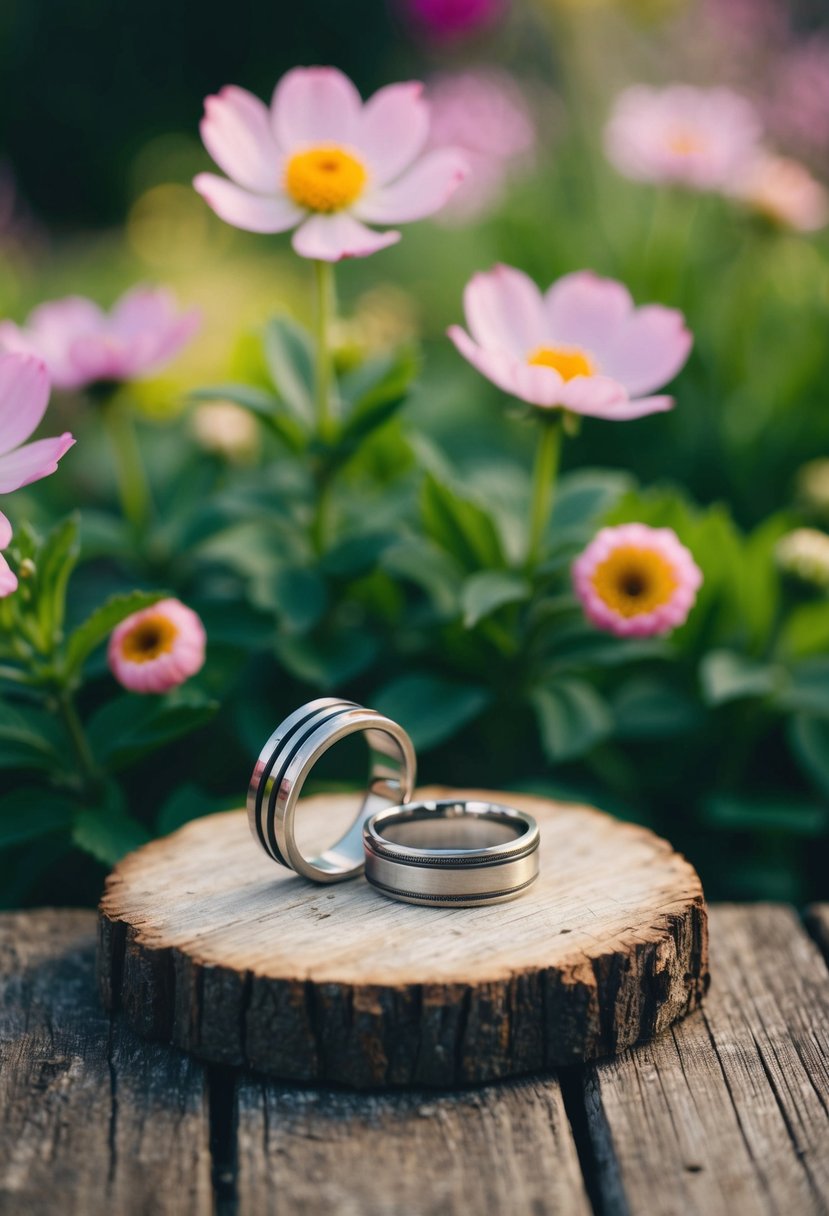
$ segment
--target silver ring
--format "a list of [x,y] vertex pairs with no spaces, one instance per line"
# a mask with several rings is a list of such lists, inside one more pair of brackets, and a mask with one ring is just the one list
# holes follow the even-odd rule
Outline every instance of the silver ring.
[[[249,825],[254,838],[271,858],[315,882],[328,883],[357,877],[364,869],[362,830],[365,820],[381,809],[410,799],[416,776],[416,758],[410,738],[400,725],[375,711],[338,698],[321,698],[306,704],[287,717],[272,734],[259,755],[248,790],[247,803]],[[295,840],[294,819],[297,803],[306,778],[322,755],[339,740],[356,733],[364,733],[370,754],[369,782],[360,810],[344,837],[317,857],[308,859],[301,852]]]
[[366,878],[380,893],[403,902],[441,906],[475,906],[504,902],[522,894],[537,877],[539,869],[539,828],[532,816],[513,808],[481,801],[445,800],[411,803],[379,811],[366,822],[363,832]]

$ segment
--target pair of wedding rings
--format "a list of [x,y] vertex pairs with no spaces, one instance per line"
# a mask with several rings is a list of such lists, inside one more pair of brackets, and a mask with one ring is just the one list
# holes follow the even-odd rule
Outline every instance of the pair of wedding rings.
[[[473,906],[506,901],[520,895],[538,875],[539,830],[533,817],[521,811],[489,802],[468,800],[412,801],[416,772],[416,755],[409,736],[398,723],[374,711],[342,699],[322,698],[306,704],[287,717],[269,738],[258,758],[249,786],[247,808],[251,833],[271,859],[313,881],[326,884],[351,879],[364,873],[369,883],[385,896],[411,903],[444,906]],[[307,857],[296,840],[295,823],[298,799],[309,774],[323,755],[336,743],[354,734],[362,734],[369,749],[369,779],[359,812],[343,836],[317,856]]]

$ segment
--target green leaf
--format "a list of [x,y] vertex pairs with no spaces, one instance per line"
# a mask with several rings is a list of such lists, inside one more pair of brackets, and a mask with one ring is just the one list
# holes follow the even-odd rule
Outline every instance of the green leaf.
[[505,604],[523,601],[529,598],[532,592],[532,588],[529,582],[519,574],[509,571],[482,571],[467,578],[461,590],[461,605],[464,616],[464,627],[470,628]]
[[413,350],[405,348],[395,354],[370,361],[344,379],[342,386],[344,396],[350,403],[340,434],[339,446],[350,454],[364,438],[393,417],[405,402],[418,367],[417,357]]
[[267,366],[278,394],[297,422],[307,431],[314,424],[314,366],[312,349],[307,333],[288,317],[277,317],[270,320],[265,327],[263,348]]
[[286,635],[278,636],[275,642],[275,652],[282,665],[296,678],[320,688],[329,689],[339,687],[361,674],[374,662],[379,648],[377,640],[371,634],[350,629],[319,639],[306,636]]
[[219,709],[218,703],[195,691],[179,691],[164,697],[124,696],[104,706],[93,716],[88,725],[88,737],[94,753],[111,772],[119,771],[177,738],[190,733],[207,723]]
[[805,660],[791,667],[789,683],[777,698],[777,704],[783,709],[829,716],[829,658]]
[[37,612],[40,628],[48,645],[59,637],[63,627],[68,581],[80,555],[79,524],[79,515],[73,514],[59,523],[50,531],[38,551],[36,559],[37,597]]
[[752,659],[733,651],[719,650],[709,652],[703,659],[700,666],[700,679],[704,699],[708,705],[713,706],[744,698],[764,698],[770,696],[780,687],[783,677],[781,669]]
[[65,670],[69,676],[78,672],[94,649],[108,638],[113,629],[131,614],[148,607],[167,597],[169,592],[153,592],[136,591],[112,597],[97,609],[69,636],[66,646]]
[[783,795],[776,797],[746,795],[716,794],[707,799],[703,807],[703,821],[714,827],[730,831],[752,833],[764,832],[810,838],[820,836],[829,824],[829,808],[800,798]]
[[530,697],[535,710],[543,748],[549,760],[554,763],[566,761],[582,756],[611,734],[613,726],[613,717],[607,704],[598,692],[587,682],[568,678],[546,687],[534,689]]
[[105,864],[114,865],[126,854],[148,842],[150,837],[145,827],[129,815],[125,808],[122,795],[117,786],[107,786],[101,805],[76,811],[72,832],[72,839],[77,846]]
[[459,611],[459,591],[464,573],[455,559],[443,549],[427,539],[416,536],[407,536],[382,554],[382,568],[395,579],[406,580],[421,588],[430,599],[436,612],[447,619],[455,618]]
[[363,535],[351,536],[336,544],[323,555],[320,564],[321,569],[331,576],[343,578],[350,578],[372,571],[386,550],[398,540],[397,534],[392,532],[371,532]]
[[186,784],[177,788],[164,803],[157,817],[156,830],[159,835],[165,835],[175,831],[186,823],[194,819],[237,808],[244,800],[242,794],[228,798],[211,794],[192,784]]
[[552,531],[556,534],[564,530],[592,531],[597,520],[613,508],[626,492],[630,491],[633,483],[630,475],[619,471],[586,469],[564,474],[558,484],[552,518]]
[[666,738],[684,734],[693,730],[701,724],[703,716],[698,705],[685,693],[667,682],[652,677],[636,676],[623,684],[611,701],[616,722],[615,737],[624,739]]
[[392,681],[376,692],[372,699],[374,708],[399,722],[408,732],[416,749],[426,750],[454,736],[460,729],[479,716],[490,702],[492,694],[481,686],[453,682],[437,676],[412,674],[400,677]]
[[427,534],[471,572],[502,567],[504,563],[504,557],[496,528],[489,514],[475,502],[458,495],[428,474],[424,482],[421,505],[423,523]]
[[783,658],[793,660],[824,654],[829,650],[829,603],[824,598],[818,601],[800,604],[793,609],[782,626],[777,649]]
[[227,384],[200,389],[191,394],[191,399],[195,401],[229,401],[246,409],[270,427],[281,440],[293,451],[298,452],[305,446],[306,425],[300,426],[293,415],[287,415],[283,409],[280,398],[264,390],[254,386],[239,384]]
[[814,782],[825,796],[829,799],[829,719],[801,714],[792,718],[788,725],[789,742],[800,767],[807,777]]
[[69,829],[77,807],[69,798],[50,790],[38,787],[20,788],[0,799],[0,847],[5,848]]
[[7,703],[0,703],[0,769],[21,769],[34,771],[57,772],[62,768],[61,748],[65,745],[53,716],[28,707],[15,707]]
[[[315,569],[282,567],[275,572],[268,590],[268,606],[274,607],[286,626],[295,633],[305,633],[314,627],[324,615],[328,604],[328,596],[325,581]],[[263,598],[258,587],[255,600],[260,606],[264,606]]]

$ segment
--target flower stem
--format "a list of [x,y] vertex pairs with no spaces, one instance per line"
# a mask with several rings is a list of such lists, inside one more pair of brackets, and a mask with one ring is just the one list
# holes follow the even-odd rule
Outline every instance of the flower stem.
[[122,404],[111,399],[102,406],[102,414],[114,454],[119,493],[123,514],[137,534],[143,533],[146,527],[150,510],[149,490],[132,418]]
[[560,457],[562,436],[562,419],[557,414],[543,417],[541,423],[541,433],[536,451],[531,503],[527,555],[527,567],[530,571],[537,565],[552,509]]
[[62,688],[57,691],[57,704],[61,717],[77,756],[86,791],[92,795],[100,784],[101,778],[71,693],[67,688]]
[[315,306],[316,356],[315,388],[318,430],[321,438],[329,438],[334,420],[332,393],[332,363],[329,342],[329,332],[333,308],[333,269],[331,264],[322,260],[314,260],[316,295]]

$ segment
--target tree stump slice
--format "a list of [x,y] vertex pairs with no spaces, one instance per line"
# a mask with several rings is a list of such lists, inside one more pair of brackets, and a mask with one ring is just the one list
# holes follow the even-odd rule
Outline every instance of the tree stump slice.
[[[432,908],[387,901],[361,880],[326,886],[313,885],[270,861],[251,839],[244,812],[221,813],[191,822],[172,835],[144,846],[124,859],[109,877],[99,909],[99,983],[104,1004],[123,1013],[142,1035],[169,1041],[206,1060],[254,1069],[282,1079],[380,1089],[407,1085],[449,1087],[486,1081],[615,1054],[660,1032],[698,1006],[708,983],[707,915],[700,879],[689,863],[654,833],[588,808],[513,793],[432,789],[421,791],[423,797],[475,797],[512,804],[534,814],[541,828],[541,875],[533,887],[512,903],[480,908]],[[326,795],[304,800],[297,818],[303,849],[328,844],[357,811],[357,795]]]

